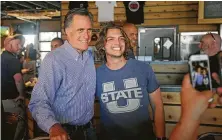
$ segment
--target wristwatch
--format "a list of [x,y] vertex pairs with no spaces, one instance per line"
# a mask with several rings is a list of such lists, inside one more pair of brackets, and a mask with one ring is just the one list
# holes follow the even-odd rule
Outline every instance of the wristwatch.
[[167,138],[165,137],[158,138],[158,136],[156,140],[167,140]]

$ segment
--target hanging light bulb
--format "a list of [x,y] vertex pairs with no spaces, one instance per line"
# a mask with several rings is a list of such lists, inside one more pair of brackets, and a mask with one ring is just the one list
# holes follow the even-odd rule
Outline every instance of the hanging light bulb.
[[7,35],[9,35],[9,30],[7,29],[5,33]]

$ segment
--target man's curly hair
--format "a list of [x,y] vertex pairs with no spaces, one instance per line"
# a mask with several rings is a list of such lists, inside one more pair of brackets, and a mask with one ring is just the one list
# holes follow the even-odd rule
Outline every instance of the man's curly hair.
[[129,39],[127,36],[127,35],[120,26],[117,26],[113,24],[110,24],[108,25],[102,29],[99,35],[99,38],[95,45],[96,49],[97,49],[97,53],[102,57],[100,58],[104,58],[105,59],[101,61],[105,61],[104,60],[106,61],[106,55],[104,47],[106,42],[107,37],[107,33],[109,29],[119,29],[121,33],[125,39],[125,50],[123,55],[127,60],[128,50],[128,49],[132,48],[131,47]]

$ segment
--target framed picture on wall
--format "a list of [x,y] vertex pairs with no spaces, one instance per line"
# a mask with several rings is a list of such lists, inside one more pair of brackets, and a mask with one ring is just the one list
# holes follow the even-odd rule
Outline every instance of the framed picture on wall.
[[198,24],[222,24],[222,1],[199,1],[198,18]]

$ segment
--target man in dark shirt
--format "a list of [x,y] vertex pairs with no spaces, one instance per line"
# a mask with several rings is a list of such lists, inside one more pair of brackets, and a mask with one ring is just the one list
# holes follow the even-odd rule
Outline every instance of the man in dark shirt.
[[20,140],[22,139],[24,135],[25,125],[24,118],[25,114],[24,105],[24,84],[21,72],[21,64],[19,60],[16,56],[19,51],[20,51],[22,44],[21,35],[13,35],[15,36],[10,36],[5,39],[4,42],[4,46],[5,50],[1,55],[1,73],[2,71],[1,78],[2,82],[1,83],[1,96],[3,104],[4,109],[6,112],[17,113],[19,116],[18,122],[16,130],[14,137],[14,140]]
[[130,41],[130,46],[133,47],[129,49],[130,51],[128,53],[129,58],[135,59],[135,55],[139,55],[137,53],[138,37],[138,30],[136,26],[134,24],[130,23],[126,23],[123,25],[123,29]]
[[[219,74],[219,64],[218,53],[220,52],[221,48],[221,39],[219,35],[217,34],[210,33],[205,35],[204,35],[201,40],[200,42],[201,42],[199,46],[201,50],[201,52],[202,52],[208,55],[209,56],[210,68],[211,73],[217,72],[215,73]],[[218,86],[218,85],[215,81],[214,79],[212,82],[212,84],[213,88],[217,88]]]

